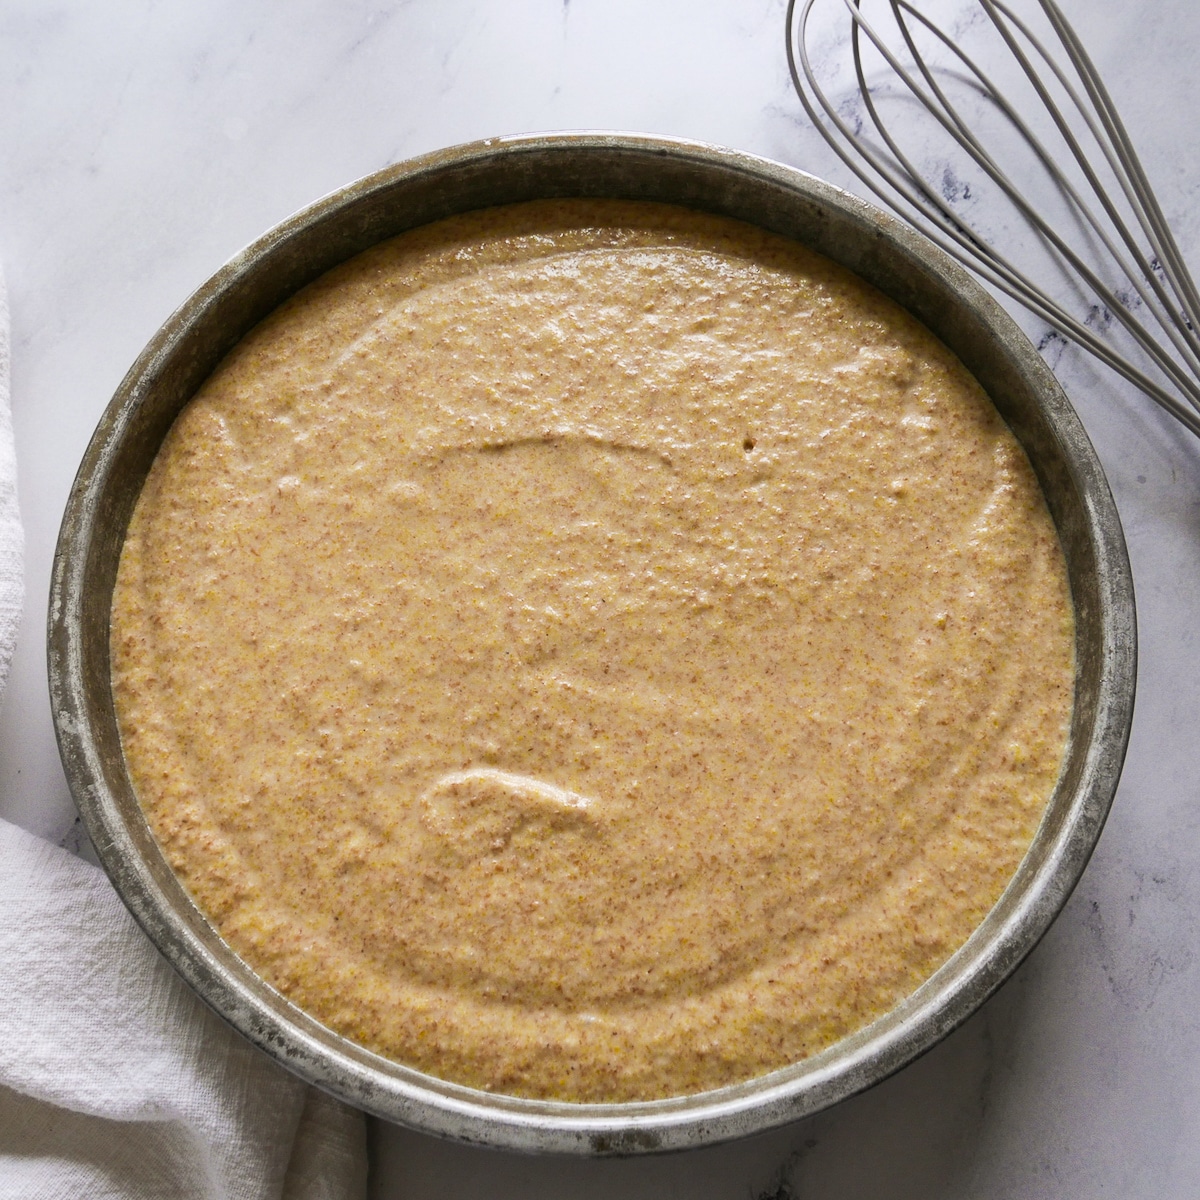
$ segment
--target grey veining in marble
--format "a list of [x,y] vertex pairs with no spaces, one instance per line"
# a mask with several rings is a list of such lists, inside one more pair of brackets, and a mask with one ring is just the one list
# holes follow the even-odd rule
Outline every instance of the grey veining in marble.
[[[106,399],[161,319],[234,251],[293,210],[348,180],[413,153],[493,134],[567,128],[624,128],[702,138],[784,160],[843,184],[847,175],[810,128],[790,91],[782,48],[782,0],[508,0],[411,0],[407,3],[112,0],[9,0],[0,7],[0,239],[13,317],[13,401],[28,545],[28,612],[0,722],[0,813],[58,841],[79,845],[49,722],[43,650],[44,604],[54,539],[71,476]],[[1189,1197],[1200,1195],[1200,749],[1193,727],[1200,700],[1200,445],[1135,393],[1070,348],[1054,343],[1046,351],[1097,444],[1124,520],[1138,593],[1141,653],[1138,708],[1122,786],[1097,854],[1062,917],[1013,980],[968,1024],[922,1060],[870,1093],[791,1128],[736,1145],[649,1161],[595,1163],[525,1159],[446,1145],[402,1130],[375,1129],[376,1196],[716,1198]],[[1063,2],[1107,78],[1186,254],[1200,264],[1200,141],[1196,136],[1200,7],[1187,0]]]

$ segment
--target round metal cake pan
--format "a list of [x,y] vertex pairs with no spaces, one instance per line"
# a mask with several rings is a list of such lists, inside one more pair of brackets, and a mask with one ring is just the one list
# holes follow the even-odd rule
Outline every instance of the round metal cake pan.
[[[509,1149],[601,1155],[682,1149],[754,1133],[813,1113],[876,1083],[927,1050],[976,1010],[1031,950],[1067,900],[1096,843],[1117,785],[1132,716],[1136,653],[1132,580],[1119,519],[1094,450],[1054,377],[1010,318],[962,269],[905,224],[819,180],[779,164],[701,144],[618,133],[496,139],[447,150],[395,166],[344,188],[279,225],[228,263],[167,320],[129,372],[101,419],[81,465],[66,510],[54,563],[49,620],[49,674],[55,725],[67,778],[98,854],[123,900],[160,950],[203,999],[246,1037],[300,1076],[379,1116],[443,1136]],[[669,1100],[601,1105],[522,1100],[447,1083],[384,1059],[324,1028],[268,986],[229,949],[185,894],[150,832],[126,774],[110,690],[108,614],[124,534],[146,474],[172,421],[224,355],[262,318],[317,276],[380,240],[457,212],[538,197],[609,197],[670,202],[738,218],[795,239],[851,269],[914,314],[954,351],[982,384],[1027,452],[1046,496],[1066,554],[1077,623],[1075,703],[1065,768],[1035,840],[1006,891],[968,942],[919,990],[887,1015],[815,1057],[741,1085]]]

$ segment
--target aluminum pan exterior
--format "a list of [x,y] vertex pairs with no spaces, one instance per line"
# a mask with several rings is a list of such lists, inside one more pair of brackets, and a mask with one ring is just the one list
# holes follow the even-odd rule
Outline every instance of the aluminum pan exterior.
[[[84,457],[66,509],[53,569],[48,646],[52,709],[67,779],[101,860],[126,904],[160,950],[203,999],[244,1035],[294,1072],[378,1116],[461,1141],[524,1151],[617,1155],[695,1147],[761,1131],[803,1117],[873,1085],[924,1052],[969,1016],[1032,949],[1064,904],[1092,853],[1115,792],[1132,719],[1136,642],[1132,581],[1119,519],[1093,448],[1058,384],[1023,334],[971,277],[910,227],[844,192],[784,165],[697,143],[622,134],[565,134],[490,140],[439,152],[385,170],[344,188],[283,222],[228,263],[167,320],[131,369],[106,410]],[[811,1059],[750,1082],[698,1095],[644,1103],[580,1105],[497,1096],[444,1082],[381,1058],[324,1028],[266,985],[227,947],[183,891],[150,833],[125,774],[109,685],[108,624],[112,589],[125,530],[149,466],[175,416],[227,351],[258,321],[306,283],[374,242],[457,211],[547,196],[601,196],[674,202],[739,218],[795,238],[848,267],[910,310],[950,346],[979,379],[1026,449],[1041,482],[1066,552],[1077,619],[1077,689],[1066,768],[1035,841],[1008,889],[970,940],[920,989],[890,1013]]]

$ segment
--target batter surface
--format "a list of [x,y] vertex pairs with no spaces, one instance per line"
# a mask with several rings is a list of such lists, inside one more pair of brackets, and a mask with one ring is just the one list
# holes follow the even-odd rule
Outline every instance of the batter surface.
[[741,1081],[812,1054],[895,1006],[964,942],[1003,890],[1028,846],[1058,776],[1073,695],[1073,621],[1060,546],[1029,464],[992,406],[950,353],[900,309],[828,261],[755,228],[670,207],[583,201],[532,204],[457,217],[378,246],[316,282],[249,334],[176,421],[145,486],[124,546],[112,615],[113,686],[131,778],[157,837],[195,900],[237,952],[280,991],[337,1031],[418,1069],[493,1091],[587,1101],[655,1098]]

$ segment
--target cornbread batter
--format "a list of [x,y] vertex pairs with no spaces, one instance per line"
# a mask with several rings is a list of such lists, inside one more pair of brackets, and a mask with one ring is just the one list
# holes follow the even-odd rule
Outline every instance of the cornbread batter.
[[1029,464],[992,406],[950,353],[903,311],[830,262],[756,228],[664,206],[577,201],[532,204],[456,217],[380,245],[320,279],[260,325],[228,357],[173,426],[145,486],[125,543],[112,613],[113,686],[131,778],[159,841],[197,903],[240,955],[286,996],[343,1035],[426,1072],[493,1091],[585,1101],[645,1099],[719,1087],[805,1058],[896,1005],[963,943],[1004,889],[1030,842],[1059,773],[1073,693],[1073,621],[1060,547]]

